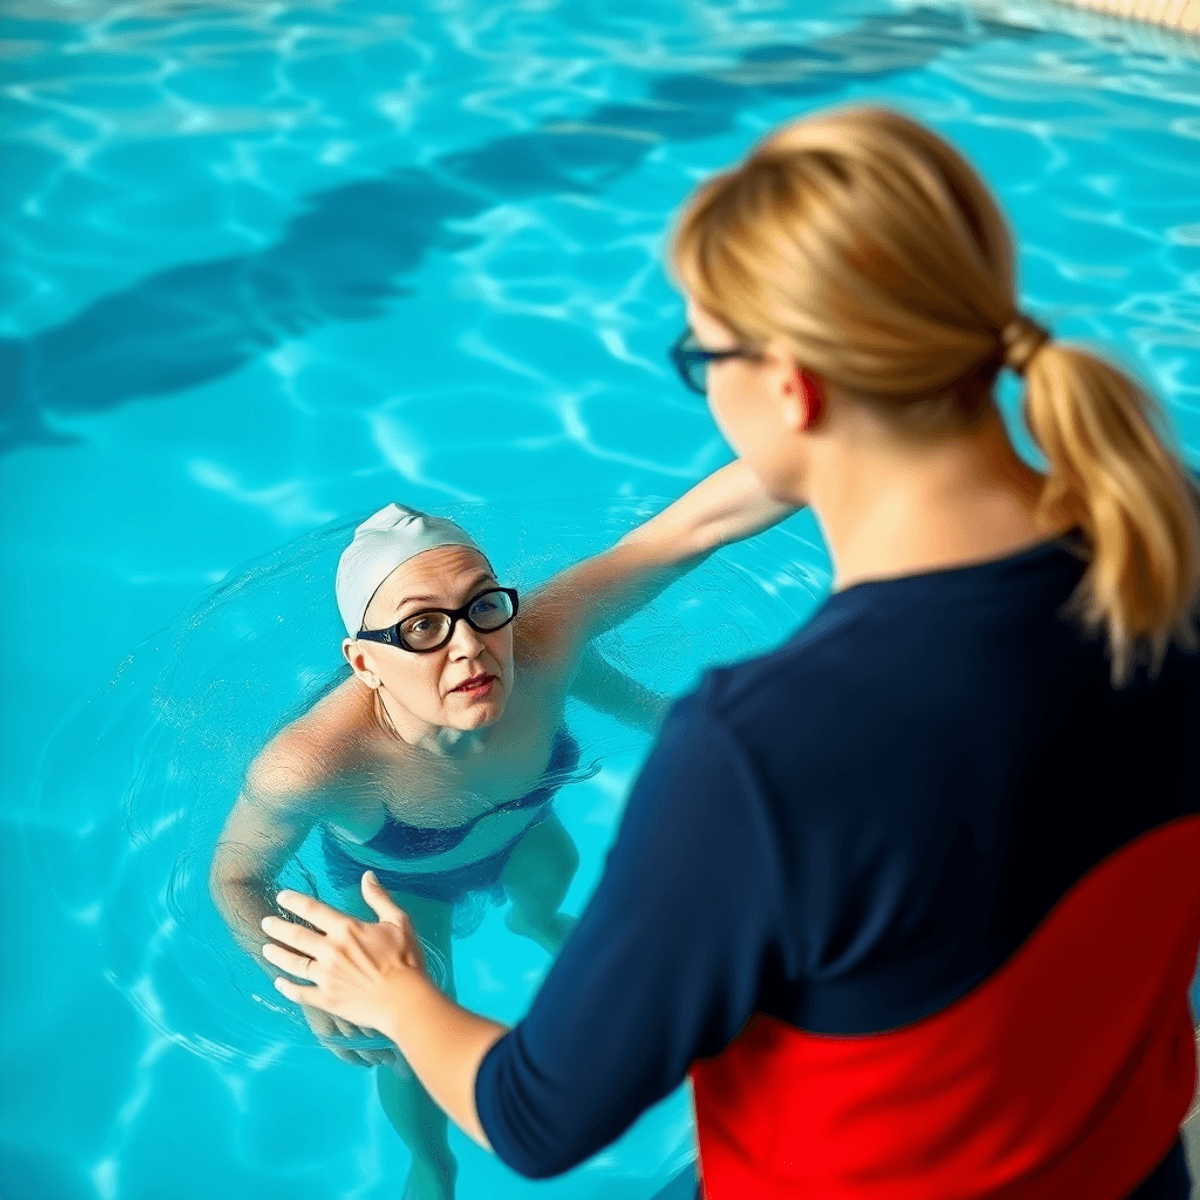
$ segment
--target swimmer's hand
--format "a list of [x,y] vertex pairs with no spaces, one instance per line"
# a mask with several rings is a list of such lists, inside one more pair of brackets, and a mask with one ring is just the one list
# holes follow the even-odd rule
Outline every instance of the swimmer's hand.
[[307,984],[303,986],[281,977],[274,984],[283,995],[308,1009],[315,1008],[360,1027],[387,1030],[395,987],[411,976],[427,977],[420,943],[409,918],[393,901],[371,871],[364,875],[362,890],[365,901],[380,919],[375,923],[360,921],[300,892],[284,891],[277,896],[279,906],[297,915],[314,928],[271,916],[263,918],[262,929],[280,944],[266,943],[262,952],[268,962]]
[[349,1045],[349,1041],[364,1041],[371,1039],[380,1042],[386,1040],[376,1030],[362,1028],[315,1008],[303,1006],[301,1010],[309,1027],[322,1045],[341,1060],[353,1065],[369,1067],[393,1064],[397,1057],[396,1051],[390,1046]]

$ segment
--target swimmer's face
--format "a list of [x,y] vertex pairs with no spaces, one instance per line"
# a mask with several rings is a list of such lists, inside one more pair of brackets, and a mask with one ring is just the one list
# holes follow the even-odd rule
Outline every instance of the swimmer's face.
[[[812,387],[824,390],[815,379],[808,388],[801,379],[800,368],[783,343],[772,342],[756,358],[731,358],[709,363],[707,395],[710,411],[724,438],[762,482],[769,494],[780,500],[798,504],[807,502],[804,483],[806,471],[808,434],[821,414],[810,406]],[[687,309],[687,321],[702,349],[718,351],[738,348],[738,339],[728,327],[689,297]]]
[[[382,689],[389,713],[399,709],[406,717],[405,723],[470,731],[492,723],[501,716],[513,685],[513,624],[489,633],[479,633],[464,620],[456,621],[449,643],[430,653],[415,653],[393,646],[346,638],[342,650],[359,678],[370,687]],[[385,629],[422,610],[432,608],[456,609],[484,590],[499,584],[479,552],[465,547],[447,546],[425,551],[397,567],[374,594],[364,617],[364,629]]]

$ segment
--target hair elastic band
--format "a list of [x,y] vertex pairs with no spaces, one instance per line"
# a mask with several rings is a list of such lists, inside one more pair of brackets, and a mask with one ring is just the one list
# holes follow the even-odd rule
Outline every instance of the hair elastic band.
[[1000,332],[1000,341],[1004,351],[1004,363],[1019,376],[1024,376],[1029,363],[1042,346],[1052,339],[1050,330],[1018,312]]

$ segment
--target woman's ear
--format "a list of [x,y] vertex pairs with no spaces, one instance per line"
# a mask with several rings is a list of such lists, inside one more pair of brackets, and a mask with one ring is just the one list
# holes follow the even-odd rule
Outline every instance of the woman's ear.
[[373,669],[373,664],[363,642],[356,639],[346,638],[342,644],[342,652],[357,677],[370,688],[377,689],[380,685],[380,679]]
[[791,375],[785,382],[783,392],[784,399],[783,418],[786,427],[795,432],[804,432],[817,425],[823,418],[826,408],[826,387],[823,379],[793,362]]

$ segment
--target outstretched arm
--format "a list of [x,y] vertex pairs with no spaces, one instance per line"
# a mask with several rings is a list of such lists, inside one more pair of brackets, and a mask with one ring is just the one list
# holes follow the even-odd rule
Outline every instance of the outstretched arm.
[[521,623],[531,646],[544,653],[572,658],[587,640],[622,622],[719,547],[750,536],[773,525],[797,510],[770,497],[749,467],[739,460],[716,471],[672,504],[621,539],[613,548],[562,571],[531,597]]

